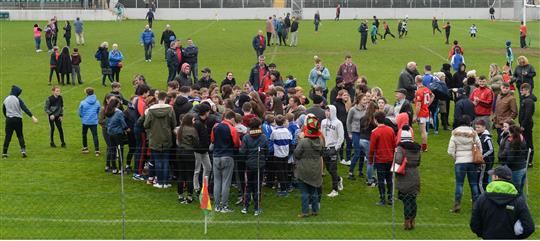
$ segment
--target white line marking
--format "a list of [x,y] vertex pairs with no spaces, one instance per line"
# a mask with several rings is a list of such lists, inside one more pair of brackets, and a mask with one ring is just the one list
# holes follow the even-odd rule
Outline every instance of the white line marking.
[[420,47],[421,47],[434,55],[439,57],[440,58],[444,61],[448,61],[447,58],[444,57],[438,53],[429,48],[425,47],[424,45],[420,45]]

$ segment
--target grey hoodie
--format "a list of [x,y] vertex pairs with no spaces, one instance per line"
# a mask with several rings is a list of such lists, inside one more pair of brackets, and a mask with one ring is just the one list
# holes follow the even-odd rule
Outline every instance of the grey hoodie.
[[361,118],[365,115],[366,109],[363,107],[358,107],[358,105],[354,105],[349,111],[347,118],[347,122],[346,124],[348,133],[351,134],[354,132],[360,132],[360,122]]
[[334,105],[327,105],[330,112],[330,118],[325,118],[327,119],[322,120],[321,127],[322,133],[325,139],[325,147],[330,148],[335,147],[333,148],[339,149],[344,141],[344,130],[342,122],[338,119],[336,113],[337,113],[336,109]]

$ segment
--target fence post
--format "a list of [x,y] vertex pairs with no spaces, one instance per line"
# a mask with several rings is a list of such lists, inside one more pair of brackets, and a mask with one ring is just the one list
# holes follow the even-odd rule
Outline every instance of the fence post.
[[126,228],[125,226],[126,222],[125,200],[124,183],[124,167],[122,151],[121,148],[123,147],[119,144],[116,149],[118,149],[116,151],[117,157],[119,161],[121,177],[121,200],[122,220],[122,239],[125,240],[126,238],[125,234]]
[[[395,212],[395,202],[396,198],[395,194],[396,178],[395,172],[392,171],[392,210],[392,240],[395,240],[395,227],[396,223]],[[392,165],[392,169],[394,165],[394,163],[393,162]]]

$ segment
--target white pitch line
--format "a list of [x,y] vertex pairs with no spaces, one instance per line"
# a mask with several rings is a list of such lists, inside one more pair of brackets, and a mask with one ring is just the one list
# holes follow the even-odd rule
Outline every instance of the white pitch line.
[[434,55],[439,57],[440,58],[444,61],[448,61],[447,58],[444,57],[438,53],[429,48],[425,47],[424,45],[420,45],[420,47],[421,47]]

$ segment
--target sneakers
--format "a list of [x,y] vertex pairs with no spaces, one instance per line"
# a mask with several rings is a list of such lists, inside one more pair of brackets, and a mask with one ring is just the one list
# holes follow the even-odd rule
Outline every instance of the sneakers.
[[118,170],[117,169],[113,169],[112,172],[112,174],[118,174]]
[[126,165],[125,170],[124,168],[125,173],[131,173],[132,171],[131,167],[128,165]]
[[344,189],[343,183],[343,179],[341,176],[340,179],[338,183],[338,190],[341,191]]
[[326,195],[331,198],[338,196],[340,194],[335,190],[331,190],[333,191]]
[[62,143],[61,146],[62,148],[66,148],[66,143]]
[[27,156],[27,154],[25,150],[22,150],[21,153],[23,158],[26,158]]
[[132,179],[138,181],[144,181],[144,179],[141,175],[137,174],[133,174]]
[[57,146],[56,147],[55,143],[50,143],[50,147],[52,148],[56,148]]
[[165,188],[171,188],[172,186],[172,184],[163,184],[163,188],[167,189]]
[[340,162],[340,164],[347,165],[347,161],[344,159],[343,158]]
[[214,211],[217,212],[221,212],[222,209],[220,208],[222,207],[216,206],[215,205]]
[[87,147],[83,147],[85,148],[82,148],[81,153],[84,154],[88,154],[89,152],[88,148]]
[[356,180],[356,177],[353,176],[355,175],[349,174],[348,179],[351,180]]
[[247,214],[248,212],[248,210],[245,206],[243,209],[242,207],[241,213],[243,214]]
[[386,201],[384,199],[380,200],[380,201],[376,203],[376,205],[381,206],[382,206],[386,205]]
[[262,209],[256,209],[254,212],[254,216],[258,216],[262,213]]
[[219,212],[224,213],[230,213],[234,211],[234,210],[231,209],[227,206],[224,207],[220,209],[222,210]]
[[100,156],[100,151],[95,151],[95,156],[98,157]]
[[159,189],[163,189],[164,187],[165,186],[158,183],[157,183],[152,186]]
[[44,50],[38,49],[37,48],[36,53],[39,53],[43,51]]
[[276,193],[278,194],[277,195],[280,197],[288,197],[289,193],[286,191],[280,191]]
[[235,205],[239,205],[243,203],[243,198],[241,197],[239,197],[235,204]]
[[2,154],[2,159],[7,159],[8,158],[8,154]]
[[186,198],[182,197],[184,196],[179,196],[179,199],[178,199],[181,204],[189,204],[193,202],[193,198],[190,196],[189,196]]

